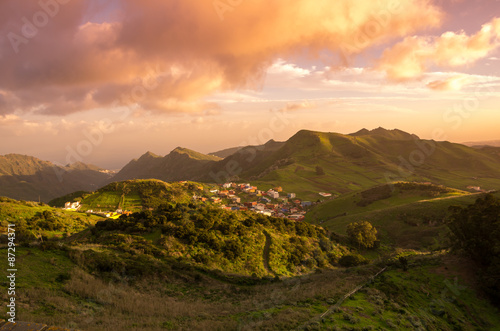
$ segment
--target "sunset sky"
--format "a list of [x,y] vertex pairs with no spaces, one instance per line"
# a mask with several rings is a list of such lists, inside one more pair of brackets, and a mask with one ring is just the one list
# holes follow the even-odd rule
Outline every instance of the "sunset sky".
[[0,154],[20,153],[63,164],[77,160],[115,170],[149,150],[163,156],[178,145],[206,153],[234,146],[265,143],[268,139],[285,140],[301,129],[348,133],[364,128],[397,128],[425,138],[458,142],[500,139],[500,0],[160,0],[49,0],[33,1],[1,0],[0,5]]

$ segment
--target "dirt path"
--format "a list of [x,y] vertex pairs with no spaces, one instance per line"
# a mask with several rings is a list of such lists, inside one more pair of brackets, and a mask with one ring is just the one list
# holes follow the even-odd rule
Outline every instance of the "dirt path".
[[270,267],[269,263],[269,259],[270,247],[272,242],[272,238],[271,237],[267,231],[263,231],[264,234],[266,239],[264,248],[263,253],[263,260],[264,268],[270,273],[275,274]]

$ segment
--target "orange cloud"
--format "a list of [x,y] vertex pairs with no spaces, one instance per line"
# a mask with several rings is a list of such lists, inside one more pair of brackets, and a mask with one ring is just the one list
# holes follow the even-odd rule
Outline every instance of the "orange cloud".
[[[276,59],[303,56],[320,59],[325,50],[342,55],[346,59],[375,45],[425,28],[440,25],[442,12],[428,0],[366,0],[362,1],[338,0],[276,0],[222,1],[226,6],[216,8],[213,1],[185,0],[125,0],[117,2],[120,8],[113,8],[121,14],[113,16],[113,21],[101,23],[87,22],[95,10],[88,0],[75,0],[71,1],[47,0],[43,3],[59,3],[58,12],[48,18],[48,23],[38,28],[35,36],[23,36],[24,18],[31,24],[39,24],[34,19],[37,13],[45,11],[37,2],[6,0],[0,3],[0,34],[9,37],[0,39],[0,89],[11,93],[18,101],[14,108],[19,111],[33,111],[51,114],[63,114],[95,108],[131,105],[151,111],[172,112],[199,112],[214,106],[201,101],[203,97],[216,92],[247,88],[260,88],[265,71]],[[3,107],[0,99],[0,114],[14,111],[11,107]],[[324,59],[336,66],[335,59]]]
[[308,109],[315,108],[316,104],[307,100],[306,101],[298,102],[291,102],[287,103],[284,107],[278,110],[278,111],[283,112],[291,112],[300,110],[304,109]]
[[471,80],[468,76],[458,75],[441,80],[433,81],[427,84],[427,87],[433,90],[440,91],[456,91],[461,89],[464,85],[468,84]]
[[[468,36],[463,32],[457,33],[451,32],[447,32],[438,37],[408,37],[390,49],[385,51],[379,63],[378,68],[386,72],[389,78],[395,80],[406,80],[419,78],[425,72],[430,68],[434,66],[445,67],[458,67],[472,64],[481,59],[486,58],[489,54],[500,46],[500,18],[496,18],[482,26],[481,30],[474,35]],[[441,89],[442,87],[454,85],[447,83],[441,84],[435,83],[428,87]]]

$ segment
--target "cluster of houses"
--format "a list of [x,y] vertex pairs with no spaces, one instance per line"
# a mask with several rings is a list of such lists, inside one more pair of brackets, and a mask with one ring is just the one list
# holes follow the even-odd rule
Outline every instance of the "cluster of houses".
[[[236,211],[240,210],[242,211],[247,210],[262,214],[269,216],[284,217],[299,221],[303,219],[306,212],[314,203],[310,201],[304,201],[297,198],[295,193],[284,193],[282,187],[275,187],[266,191],[258,188],[247,183],[242,184],[232,183],[225,183],[215,188],[204,190],[203,186],[199,186],[198,189],[203,192],[199,195],[194,195],[193,199],[197,201],[218,204],[223,209]],[[88,210],[84,212],[108,218],[117,218],[124,214],[128,216],[132,212],[124,210],[118,209],[114,211],[100,211]],[[77,211],[82,207],[80,202],[66,202],[64,209],[68,210]],[[320,192],[319,195],[325,198],[331,198],[333,194]]]
[[[88,210],[84,213],[98,215],[102,217],[109,218],[117,218],[124,214],[129,216],[132,212],[119,209],[118,209],[114,211],[106,211],[98,210],[100,211]],[[64,207],[63,210],[74,211],[80,211],[84,212],[81,209],[82,205],[78,202],[66,202]]]
[[[297,198],[295,193],[290,193],[284,194],[282,187],[277,187],[265,191],[258,188],[247,183],[243,184],[231,183],[224,183],[217,189],[213,189],[209,191],[212,196],[193,196],[193,200],[204,201],[209,201],[213,203],[218,204],[224,209],[238,211],[248,210],[265,215],[279,217],[285,217],[295,220],[302,220],[308,207],[312,206],[314,202],[308,201],[303,201]],[[330,193],[319,193],[324,197],[331,197]]]
[[66,202],[65,205],[64,210],[77,211],[81,208],[80,202]]

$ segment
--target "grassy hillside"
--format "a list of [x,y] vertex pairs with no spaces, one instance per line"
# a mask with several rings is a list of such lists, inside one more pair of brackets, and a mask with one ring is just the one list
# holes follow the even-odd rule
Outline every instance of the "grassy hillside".
[[[48,323],[52,325],[83,330],[255,330],[259,329],[274,330],[312,329],[317,330],[473,330],[494,330],[500,323],[499,311],[476,295],[461,267],[468,265],[461,261],[460,266],[447,262],[448,257],[433,256],[410,260],[409,272],[392,267],[370,284],[369,280],[380,268],[371,265],[347,269],[330,270],[276,281],[256,278],[228,278],[174,261],[164,265],[152,259],[143,259],[142,264],[154,263],[154,269],[146,269],[150,273],[134,279],[117,273],[121,281],[111,282],[101,274],[86,269],[92,262],[88,253],[85,258],[75,249],[54,249],[20,248],[18,254],[24,265],[23,276],[18,281],[18,320]],[[369,284],[338,308],[328,315],[328,310],[343,296],[362,284]],[[4,289],[1,298],[6,300]],[[136,265],[137,270],[145,266]],[[318,317],[327,312],[323,318]]]
[[479,149],[453,143],[424,140],[403,131],[378,128],[372,131],[362,130],[350,135],[335,133],[301,130],[285,142],[268,141],[265,145],[240,147],[221,151],[222,159],[214,155],[206,155],[183,148],[177,148],[165,157],[161,157],[149,152],[126,165],[112,180],[116,181],[154,178],[166,181],[190,180],[222,183],[226,181],[250,181],[259,185],[287,187],[291,191],[308,200],[317,200],[319,192],[328,192],[334,194],[344,194],[395,181],[412,181],[429,182],[465,190],[470,186],[478,186],[486,190],[494,190],[500,188],[500,156],[498,149],[486,148]]
[[[26,203],[2,199],[0,217],[6,227],[7,222],[16,222],[16,228],[24,228],[31,237],[20,235],[22,231],[17,232],[16,262],[20,273],[17,279],[18,319],[83,330],[292,330],[293,329],[335,330],[492,330],[500,323],[499,311],[477,294],[473,262],[439,252],[432,255],[420,244],[419,251],[398,250],[396,255],[379,258],[370,264],[341,269],[338,264],[340,256],[351,254],[351,249],[328,239],[328,233],[322,227],[247,212],[231,212],[208,205],[172,203],[176,198],[182,198],[192,183],[174,185],[157,181],[131,181],[125,183],[114,183],[94,195],[139,190],[151,193],[151,196],[164,195],[162,199],[149,202],[158,206],[117,220],[103,220],[34,203]],[[444,187],[401,183],[389,194],[381,187],[351,195],[351,213],[383,203],[389,204],[379,212],[388,218],[370,219],[388,240],[402,246],[408,239],[397,241],[409,234],[419,243],[425,234],[427,213],[445,213],[450,201],[466,203],[476,197]],[[404,212],[406,218],[397,220],[409,228],[392,223],[397,212]],[[0,282],[2,300],[7,300],[7,282]],[[399,255],[407,258],[408,271],[403,270]],[[340,304],[342,298],[361,286],[364,286],[348,299]],[[388,269],[373,281],[372,277],[386,265]],[[410,215],[418,226],[403,223]],[[340,229],[343,225],[327,224]],[[430,200],[413,202],[414,198]],[[377,214],[377,209],[365,213]],[[1,265],[6,270],[6,258]],[[0,248],[6,250],[5,240]],[[323,224],[337,221],[337,217]]]
[[370,190],[347,195],[315,207],[306,215],[306,220],[314,224],[320,224],[326,228],[338,234],[345,235],[348,223],[364,220],[371,222],[378,230],[383,243],[387,244],[393,247],[401,247],[417,249],[431,249],[441,247],[441,241],[447,230],[445,223],[449,214],[447,209],[451,206],[463,206],[473,203],[482,193],[466,194],[460,191],[444,188],[447,192],[443,192],[436,195],[435,191],[402,189],[410,184],[398,184],[389,198],[378,200],[366,206],[361,205],[363,193],[370,192]]
[[[386,272],[351,297],[339,308],[324,316],[321,322],[312,323],[308,326],[320,329],[347,330],[482,330],[497,330],[500,318],[497,310],[475,294],[473,286],[464,279],[464,266],[457,266],[455,259],[447,256],[425,256],[411,259],[409,271],[393,268]],[[460,260],[466,266],[471,267],[468,261]],[[453,267],[453,272],[447,269]]]
[[63,207],[66,201],[78,201],[82,204],[81,211],[93,210],[112,211],[119,209],[131,211],[140,211],[144,209],[155,208],[164,203],[187,203],[191,201],[193,194],[200,194],[211,185],[190,182],[180,183],[181,182],[168,183],[158,180],[132,180],[112,183],[94,192],[79,192],[53,200],[49,204],[56,207]]
[[316,219],[326,221],[343,215],[344,216],[351,215],[403,205],[424,200],[452,197],[456,197],[471,194],[463,191],[436,185],[423,183],[398,182],[393,184],[388,184],[376,186],[370,189],[344,195],[320,205],[315,208],[308,215],[309,219]]
[[[424,140],[402,131],[379,128],[371,131],[361,130],[350,135],[302,130],[285,142],[270,141],[261,146],[250,146],[222,151],[223,159],[214,155],[207,155],[179,147],[163,157],[148,152],[139,158],[131,161],[112,178],[97,167],[81,164],[64,167],[58,167],[38,159],[16,155],[0,156],[0,194],[19,199],[47,201],[58,196],[79,190],[92,191],[111,181],[154,178],[165,181],[193,180],[207,182],[246,181],[271,187],[282,186],[308,200],[317,200],[319,191],[335,194],[344,194],[395,181],[412,181],[429,182],[465,190],[470,186],[479,187],[486,190],[500,189],[500,154],[495,147],[474,148],[452,143]],[[116,200],[110,200],[108,204],[115,204]]]
[[243,275],[271,276],[282,275],[294,275],[309,272],[319,267],[324,268],[336,263],[339,258],[349,250],[330,241],[323,229],[306,223],[267,217],[249,212],[231,212],[207,205],[190,205],[179,204],[162,206],[157,210],[144,212],[114,220],[108,220],[97,223],[90,237],[77,239],[73,244],[84,243],[98,244],[114,252],[122,251],[132,253],[138,250],[159,259],[170,257],[205,268]]
[[[241,151],[224,159],[220,164],[236,164],[244,170],[238,176],[258,182],[287,187],[308,199],[318,198],[317,193],[323,191],[339,194],[343,194],[398,180],[428,182],[454,187],[464,190],[469,186],[479,186],[487,190],[500,188],[500,155],[485,149],[476,149],[457,144],[422,140],[415,136],[398,130],[385,130],[380,128],[372,131],[365,130],[349,135],[302,130],[288,140],[279,150],[271,152],[245,153]],[[323,171],[317,172],[319,166]]]
[[0,197],[0,231],[7,234],[7,226],[12,223],[16,225],[16,236],[21,241],[25,241],[36,240],[42,238],[62,238],[84,230],[102,219],[101,217],[66,211],[57,208],[53,208],[43,203],[31,202],[22,202],[14,200],[8,198]]

